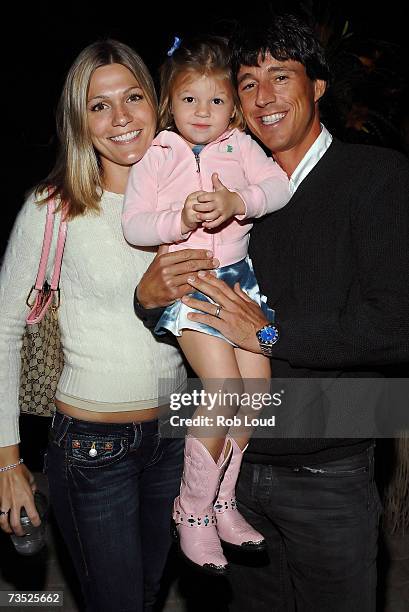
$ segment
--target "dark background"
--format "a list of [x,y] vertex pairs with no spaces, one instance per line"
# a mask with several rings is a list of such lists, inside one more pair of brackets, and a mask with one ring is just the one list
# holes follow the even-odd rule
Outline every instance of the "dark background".
[[[258,1],[249,5],[248,11],[238,10],[239,2],[164,2],[157,0],[150,2],[112,0],[106,4],[95,2],[72,3],[57,1],[53,3],[38,2],[33,5],[15,5],[6,21],[11,35],[5,67],[8,77],[5,92],[6,98],[5,133],[11,132],[3,143],[6,162],[4,210],[0,246],[2,251],[15,216],[23,201],[25,192],[49,173],[55,157],[56,143],[54,124],[55,109],[67,70],[83,47],[97,39],[110,36],[129,44],[139,52],[155,76],[175,35],[181,36],[195,32],[228,33],[232,20],[237,19],[245,23],[255,20],[268,21],[271,9],[297,12],[320,24],[320,34],[329,39],[329,49],[337,79],[331,93],[336,94],[336,102],[330,99],[330,111],[323,118],[332,132],[345,140],[369,142],[408,151],[405,133],[407,129],[407,67],[409,63],[407,24],[396,0],[391,0],[377,8],[375,4],[360,1],[350,2],[335,1],[277,2]],[[362,120],[362,97],[365,109],[374,106],[366,125]],[[356,58],[367,55],[365,74],[359,74],[364,65]],[[347,37],[341,40],[341,34],[348,21]],[[359,101],[357,113],[352,110],[355,98]]]

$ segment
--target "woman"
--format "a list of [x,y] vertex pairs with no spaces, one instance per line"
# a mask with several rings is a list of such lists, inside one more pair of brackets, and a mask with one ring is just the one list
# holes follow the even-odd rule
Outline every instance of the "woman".
[[152,610],[170,543],[169,526],[173,499],[178,492],[183,456],[183,440],[161,439],[158,427],[159,406],[164,405],[170,393],[184,385],[185,372],[177,349],[157,343],[133,313],[133,289],[154,256],[150,253],[130,247],[123,238],[120,221],[123,196],[130,167],[141,159],[153,139],[156,125],[156,96],[149,72],[136,52],[112,39],[90,45],[79,55],[68,74],[59,105],[58,122],[61,147],[55,168],[24,205],[12,233],[1,274],[0,376],[2,385],[0,455],[0,476],[0,525],[4,531],[19,533],[19,512],[23,505],[35,525],[39,520],[33,504],[33,479],[23,464],[19,464],[17,391],[20,347],[26,313],[25,297],[36,275],[44,227],[48,187],[52,197],[63,204],[69,223],[60,281],[61,297],[59,316],[65,363],[56,394],[57,411],[53,420],[48,455],[48,471],[52,506],[78,572],[88,610],[101,611]]

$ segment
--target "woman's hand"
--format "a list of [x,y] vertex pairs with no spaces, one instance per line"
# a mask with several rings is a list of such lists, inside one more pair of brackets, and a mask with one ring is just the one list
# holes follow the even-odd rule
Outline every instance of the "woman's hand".
[[[219,331],[228,339],[241,348],[256,353],[262,353],[257,339],[256,332],[265,325],[269,323],[260,307],[243,292],[237,282],[233,290],[224,282],[209,273],[200,272],[196,275],[191,275],[186,279],[190,285],[215,301],[217,305],[204,301],[198,300],[190,296],[185,296],[181,299],[185,304],[206,314],[189,313],[188,318],[211,326]],[[217,304],[221,307],[219,311]]]
[[170,253],[164,252],[164,247],[160,247],[158,253],[146,271],[139,283],[136,292],[137,301],[145,308],[154,308],[167,306],[187,293],[193,291],[187,279],[193,272],[217,268],[219,264],[210,251],[195,249],[186,249]]
[[[20,516],[21,508],[24,507],[28,517],[34,526],[39,526],[41,521],[35,506],[33,494],[36,489],[34,478],[32,474],[23,463],[15,468],[9,470],[5,472],[0,473],[0,510],[8,513],[0,515],[0,526],[2,530],[9,534],[14,532],[17,535],[24,535],[20,521]],[[1,467],[5,465],[2,460]]]

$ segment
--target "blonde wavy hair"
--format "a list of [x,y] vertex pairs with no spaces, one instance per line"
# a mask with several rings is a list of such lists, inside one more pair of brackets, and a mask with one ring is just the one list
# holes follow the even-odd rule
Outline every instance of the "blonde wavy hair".
[[160,82],[161,92],[159,106],[159,114],[158,127],[159,131],[168,129],[176,130],[171,107],[173,91],[177,78],[183,74],[195,73],[202,75],[226,78],[231,82],[235,113],[229,125],[230,129],[237,128],[244,131],[246,124],[234,82],[230,60],[230,52],[227,38],[216,36],[209,36],[204,39],[195,39],[184,41],[160,67]]
[[57,110],[57,130],[60,146],[55,166],[48,176],[36,187],[36,196],[42,205],[55,196],[60,203],[59,208],[63,206],[68,220],[91,211],[96,212],[100,211],[100,201],[103,189],[102,182],[102,170],[97,152],[93,146],[88,126],[87,111],[87,99],[90,81],[95,70],[100,67],[115,63],[125,66],[134,75],[156,115],[157,111],[157,99],[154,84],[148,69],[139,55],[127,45],[112,39],[92,43],[80,53],[68,72]]

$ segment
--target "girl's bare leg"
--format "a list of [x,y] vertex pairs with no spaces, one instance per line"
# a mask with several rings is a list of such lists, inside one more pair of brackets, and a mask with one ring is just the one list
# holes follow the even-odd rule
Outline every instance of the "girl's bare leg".
[[[271,368],[269,359],[263,355],[250,352],[236,347],[234,350],[236,360],[243,383],[243,394],[251,398],[252,397],[259,400],[261,395],[269,392],[270,388]],[[230,428],[229,435],[235,439],[241,450],[245,448],[252,434],[252,427],[237,427]],[[252,405],[252,401],[249,405],[242,402],[238,411],[237,416],[244,425],[246,415],[250,419],[259,415],[260,411],[255,410]]]
[[[220,544],[219,537],[232,546],[240,549],[261,550],[265,548],[265,541],[262,535],[248,524],[240,514],[235,503],[235,487],[243,455],[242,450],[246,445],[253,429],[239,427],[237,439],[231,439],[231,427],[223,457],[222,452],[228,430],[228,425],[224,427],[211,429],[211,435],[204,436],[203,428],[190,427],[185,452],[186,456],[180,494],[175,501],[174,512],[174,519],[177,525],[181,550],[189,559],[198,565],[212,567],[213,572],[224,571],[226,562]],[[237,350],[224,340],[191,330],[184,330],[179,343],[187,359],[201,381],[206,392],[217,394],[221,388],[222,401],[211,414],[215,422],[218,415],[234,417],[240,407],[242,394],[244,390],[242,376],[254,378],[265,377],[269,380],[270,372],[261,356]],[[214,475],[214,488],[198,494],[196,488],[192,494],[192,484],[197,476],[194,462],[191,457],[193,446],[199,454],[202,465],[207,467],[206,477],[211,480]],[[205,530],[189,528],[182,520],[191,521],[199,510],[200,515],[210,515],[216,511],[217,530],[214,524]],[[206,405],[201,405],[195,412],[194,417],[210,415]],[[203,453],[203,445],[211,455],[210,465]],[[234,398],[236,394],[237,401],[224,402],[224,398]],[[213,505],[218,489],[218,497],[215,505]]]
[[[227,392],[240,397],[243,390],[240,371],[238,366],[234,347],[222,339],[192,330],[183,330],[182,335],[178,340],[181,348],[192,368],[201,380],[205,391],[209,393],[218,393],[221,389],[223,397],[228,397]],[[203,445],[208,449],[216,462],[222,450],[228,427],[213,427],[214,435],[204,437],[203,427],[190,427],[188,434],[200,439]],[[193,416],[209,416],[213,418],[215,424],[217,415],[223,415],[227,417],[232,417],[238,411],[239,403],[227,405],[216,405],[211,412],[206,406],[199,406]]]

